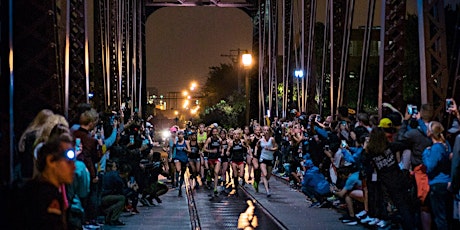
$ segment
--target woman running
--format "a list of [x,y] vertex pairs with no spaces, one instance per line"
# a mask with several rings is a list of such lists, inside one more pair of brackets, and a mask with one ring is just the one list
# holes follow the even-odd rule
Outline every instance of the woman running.
[[[248,177],[248,181],[252,180],[251,174],[252,170],[252,165],[253,167],[252,160],[252,155],[251,148],[247,148],[248,151],[246,155],[246,160]],[[251,141],[251,136],[254,134],[251,134],[249,126],[245,126],[244,129],[243,138],[246,144],[249,145],[250,145]]]
[[[176,181],[179,181],[178,189],[179,191],[178,196],[182,196],[182,189],[181,189],[184,182],[184,176],[186,169],[186,168],[188,161],[188,153],[190,153],[190,146],[189,142],[184,139],[184,131],[180,130],[182,131],[178,131],[178,139],[176,143],[175,142],[176,153],[174,158],[173,159],[175,165],[176,171]],[[179,177],[179,173],[180,175],[180,180]]]
[[221,162],[221,153],[222,155],[221,146],[222,141],[218,134],[219,134],[218,129],[213,127],[211,133],[213,134],[207,139],[204,145],[204,153],[208,153],[209,154],[208,158],[209,170],[214,173],[214,196],[218,196],[217,186],[219,173],[220,172]]
[[205,125],[202,123],[200,123],[197,135],[197,139],[200,155],[201,164],[200,166],[201,170],[199,171],[201,176],[201,180],[203,185],[205,184],[206,176],[208,167],[207,162],[207,156],[208,154],[205,155],[203,151],[204,145],[207,139],[207,134]]
[[255,126],[254,129],[254,134],[252,135],[251,136],[249,145],[251,150],[250,151],[252,154],[252,160],[251,160],[254,170],[254,177],[253,186],[256,192],[259,192],[258,185],[260,182],[261,176],[261,172],[259,167],[259,163],[260,153],[261,149],[256,149],[257,144],[262,137],[261,134],[261,127],[259,126]]
[[221,156],[221,161],[222,159],[221,166],[221,180],[225,186],[226,182],[226,172],[228,168],[229,162],[229,156],[227,155],[228,143],[227,131],[224,129],[223,128],[220,132],[220,137],[222,141],[221,146],[222,153]]
[[241,138],[241,134],[242,134],[241,130],[235,130],[233,137],[233,139],[229,141],[227,151],[227,155],[230,155],[233,177],[233,187],[235,190],[235,195],[238,196],[238,192],[237,188],[239,183],[239,179],[240,177],[243,181],[244,184],[244,171],[245,163],[244,165],[245,158],[244,160],[246,153],[247,155],[247,150],[249,146],[247,146],[245,141]]
[[190,136],[189,144],[190,146],[189,163],[191,175],[192,184],[192,188],[197,188],[199,184],[196,180],[200,171],[201,166],[201,162],[199,150],[199,145],[197,140],[197,136],[196,132],[192,132]]
[[274,156],[274,153],[278,148],[273,136],[273,132],[269,126],[264,126],[262,132],[263,130],[263,135],[257,144],[256,148],[256,152],[260,151],[260,158],[259,158],[261,174],[261,178],[264,184],[266,191],[267,197],[271,196],[269,189],[269,182],[270,176],[272,172]]

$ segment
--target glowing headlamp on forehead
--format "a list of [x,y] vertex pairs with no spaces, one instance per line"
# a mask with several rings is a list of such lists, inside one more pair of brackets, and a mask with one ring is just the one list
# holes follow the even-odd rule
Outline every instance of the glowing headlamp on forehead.
[[68,149],[64,151],[62,156],[66,158],[68,160],[74,161],[76,158],[76,154],[75,150],[71,148],[72,149]]

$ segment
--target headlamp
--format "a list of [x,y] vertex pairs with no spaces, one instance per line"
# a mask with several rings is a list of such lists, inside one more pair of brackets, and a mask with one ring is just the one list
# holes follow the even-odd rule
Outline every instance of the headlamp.
[[63,157],[64,157],[69,160],[74,161],[76,158],[76,153],[74,149],[68,149],[63,152]]

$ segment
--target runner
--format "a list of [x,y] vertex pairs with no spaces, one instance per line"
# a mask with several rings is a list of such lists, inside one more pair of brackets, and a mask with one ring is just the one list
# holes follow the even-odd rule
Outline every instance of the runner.
[[205,125],[202,123],[200,123],[197,135],[197,141],[199,149],[200,155],[200,172],[199,170],[201,177],[202,185],[204,185],[206,181],[207,170],[209,169],[207,160],[208,156],[208,154],[203,152],[204,144],[206,142],[207,138],[207,134]]
[[228,169],[230,157],[227,155],[228,142],[227,131],[224,129],[223,128],[220,132],[220,138],[222,139],[222,143],[221,144],[222,148],[221,161],[222,159],[221,166],[221,182],[223,183],[222,186],[226,185],[227,181],[226,173]]
[[178,188],[179,192],[178,191],[178,196],[182,196],[182,189],[181,189],[184,182],[184,176],[186,169],[186,168],[188,161],[188,155],[191,151],[190,150],[190,146],[189,142],[184,139],[184,131],[180,130],[177,134],[178,134],[178,138],[176,142],[175,141],[175,146],[176,152],[174,157],[173,158],[176,170],[176,182],[180,181],[179,182]]
[[171,179],[171,184],[174,189],[177,185],[177,181],[175,181],[175,177],[174,175],[175,169],[175,165],[173,161],[172,160],[175,155],[176,150],[174,144],[176,142],[177,138],[176,134],[178,129],[174,126],[170,128],[170,137],[165,142],[163,148],[164,151],[168,153],[168,162],[169,163],[165,164],[165,169],[168,173],[169,174],[168,179]]
[[233,137],[233,139],[229,140],[227,151],[227,155],[229,155],[230,156],[233,175],[233,187],[235,190],[235,195],[238,196],[238,192],[237,188],[239,183],[239,176],[242,180],[244,184],[244,166],[245,156],[248,150],[247,150],[249,146],[247,146],[245,141],[241,137],[242,131],[240,130],[235,130]]
[[220,170],[221,164],[221,145],[222,141],[220,137],[218,135],[219,133],[217,128],[212,128],[212,136],[208,137],[204,145],[204,153],[208,153],[209,154],[208,158],[208,162],[209,168],[210,173],[214,173],[214,196],[218,196],[217,186],[218,182],[218,178]]
[[[251,148],[248,148],[247,151],[248,151],[245,158],[246,160],[248,177],[248,181],[251,181],[252,179],[251,175],[253,163],[252,165],[252,153]],[[244,129],[243,138],[246,144],[249,145],[250,145],[251,141],[251,138],[252,134],[251,134],[249,126],[245,126]],[[244,183],[246,183],[246,182],[244,179]]]
[[252,135],[251,136],[249,145],[251,150],[252,156],[251,162],[252,162],[254,170],[254,177],[253,186],[256,192],[259,192],[258,185],[260,183],[261,173],[260,169],[259,164],[260,153],[261,149],[256,150],[256,146],[260,139],[262,138],[261,133],[261,127],[259,126],[255,126],[254,129],[254,134]]
[[197,136],[196,132],[192,132],[189,137],[190,138],[189,142],[191,153],[190,151],[189,157],[189,161],[190,171],[192,183],[192,188],[196,188],[200,185],[199,184],[196,180],[200,171],[201,166],[201,162],[199,150],[199,145],[197,140]]
[[267,197],[271,196],[269,189],[269,182],[270,176],[272,172],[274,156],[274,153],[278,148],[277,144],[273,136],[273,132],[269,126],[263,126],[263,135],[257,144],[256,149],[258,153],[260,148],[260,156],[259,160],[260,164],[261,176],[264,186],[266,190]]

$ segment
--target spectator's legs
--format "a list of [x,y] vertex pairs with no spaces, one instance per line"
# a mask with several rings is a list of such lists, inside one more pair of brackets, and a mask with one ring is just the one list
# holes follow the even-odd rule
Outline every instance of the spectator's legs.
[[104,211],[106,214],[106,221],[113,222],[119,220],[120,215],[122,212],[124,208],[125,202],[125,196],[121,195],[108,195],[101,198],[101,204],[104,208],[105,206]]
[[438,230],[444,229],[448,229],[448,222],[449,204],[453,201],[450,199],[451,195],[447,189],[447,183],[438,183],[430,185],[430,190],[429,194],[434,223],[435,223]]

